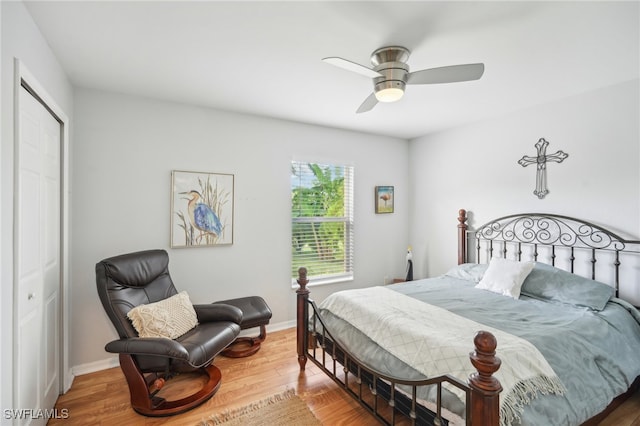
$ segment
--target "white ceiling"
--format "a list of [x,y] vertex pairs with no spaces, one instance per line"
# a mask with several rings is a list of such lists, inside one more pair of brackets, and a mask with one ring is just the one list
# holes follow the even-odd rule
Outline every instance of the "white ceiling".
[[[234,111],[411,139],[450,127],[502,115],[510,112],[636,78],[640,76],[640,10],[638,1],[627,2],[417,1],[232,2],[208,1],[93,1],[89,2],[25,1],[28,9],[74,85]],[[412,70],[458,64],[484,62],[485,74],[479,81],[436,85],[408,86],[404,98],[396,104],[378,104],[372,111],[356,115],[355,110],[372,91],[372,80],[322,62],[326,56],[339,56],[370,67],[370,52],[387,45],[402,45],[413,51],[408,62]]]

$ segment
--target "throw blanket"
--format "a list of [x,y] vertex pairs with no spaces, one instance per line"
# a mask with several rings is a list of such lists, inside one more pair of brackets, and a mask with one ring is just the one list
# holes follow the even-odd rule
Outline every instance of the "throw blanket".
[[[501,425],[507,426],[520,417],[523,407],[540,393],[545,394],[563,394],[565,389],[558,377],[534,345],[523,339],[465,318],[438,307],[422,302],[384,287],[372,287],[363,289],[342,291],[332,294],[320,304],[320,309],[328,310],[357,328],[380,346],[427,377],[450,374],[465,381],[475,370],[469,361],[469,354],[475,333],[481,329],[493,333],[498,342],[497,354],[503,363],[495,376],[504,388],[500,400],[500,411]],[[464,393],[456,389],[459,398],[464,398]]]

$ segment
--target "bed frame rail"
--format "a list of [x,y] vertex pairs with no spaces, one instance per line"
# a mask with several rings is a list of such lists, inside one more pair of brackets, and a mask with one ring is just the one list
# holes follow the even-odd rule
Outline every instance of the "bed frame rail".
[[[387,375],[365,364],[338,343],[327,329],[313,300],[309,298],[307,271],[304,267],[299,269],[297,297],[297,352],[301,371],[305,370],[307,359],[312,362],[333,380],[375,417],[386,425],[406,424],[415,425],[447,425],[448,422],[442,413],[441,401],[443,385],[448,384],[464,391],[466,395],[466,424],[473,426],[499,426],[499,394],[502,388],[499,382],[493,375],[499,368],[501,360],[495,356],[497,341],[491,333],[483,331],[478,332],[474,339],[475,350],[470,353],[470,360],[477,372],[471,375],[466,383],[452,376],[447,375],[416,381],[411,381]],[[426,386],[436,386],[436,399],[433,411],[424,407],[417,398],[417,389]]]

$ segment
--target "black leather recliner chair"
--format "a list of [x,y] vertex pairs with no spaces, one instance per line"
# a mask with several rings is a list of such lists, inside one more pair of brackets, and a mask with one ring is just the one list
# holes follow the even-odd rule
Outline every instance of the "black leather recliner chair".
[[[242,312],[238,307],[218,303],[212,304],[193,305],[199,324],[185,334],[174,339],[158,337],[139,337],[137,332],[127,314],[134,307],[159,301],[178,294],[169,274],[167,252],[163,250],[149,250],[107,258],[96,264],[96,277],[98,293],[102,303],[119,336],[119,340],[107,343],[105,350],[111,353],[118,353],[121,367],[129,386],[132,407],[136,412],[148,416],[166,416],[180,413],[200,405],[214,395],[220,386],[221,374],[219,369],[212,364],[214,357],[235,340],[240,331]],[[207,382],[192,395],[171,401],[156,396],[163,384],[177,372],[199,371],[209,376]]]

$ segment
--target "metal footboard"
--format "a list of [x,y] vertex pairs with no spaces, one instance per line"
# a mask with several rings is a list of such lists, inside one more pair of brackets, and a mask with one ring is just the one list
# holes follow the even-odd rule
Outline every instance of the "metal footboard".
[[[478,372],[471,375],[466,383],[453,376],[446,375],[420,380],[406,380],[380,372],[375,367],[367,365],[336,341],[320,315],[314,301],[309,298],[305,268],[300,268],[297,295],[297,346],[300,369],[304,370],[308,359],[357,401],[365,409],[385,425],[448,425],[449,421],[443,415],[442,401],[443,385],[456,387],[466,393],[464,422],[471,426],[497,426],[499,422],[499,394],[502,389],[499,382],[492,374],[499,369],[500,361],[495,355],[496,339],[491,333],[479,331],[474,340],[475,350],[470,353],[470,361]],[[418,388],[436,386],[436,396],[432,409],[426,407],[422,400],[418,398]]]
[[[450,375],[441,376],[419,381],[411,381],[387,375],[365,364],[336,342],[324,323],[313,300],[308,300],[310,314],[309,329],[307,336],[307,358],[317,366],[335,382],[346,391],[368,411],[385,425],[405,424],[446,426],[450,422],[443,416],[441,407],[443,384],[448,383],[466,393],[466,412],[464,418],[471,419],[471,389],[466,383]],[[418,398],[418,387],[436,386],[436,399],[433,403],[435,411],[423,406]]]

